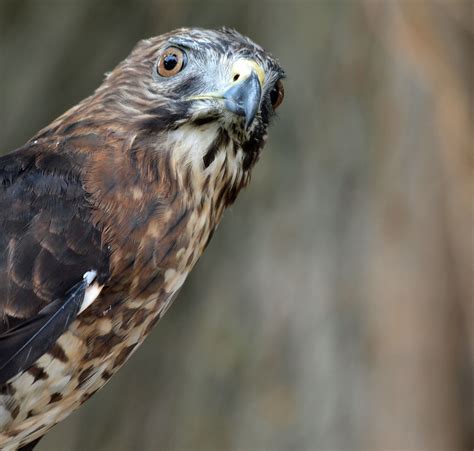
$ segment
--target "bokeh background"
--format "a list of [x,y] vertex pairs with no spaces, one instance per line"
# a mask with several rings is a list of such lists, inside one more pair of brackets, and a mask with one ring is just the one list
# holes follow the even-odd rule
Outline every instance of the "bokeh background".
[[248,35],[278,57],[287,73],[285,100],[251,184],[226,215],[210,247],[189,278],[177,302],[129,363],[101,392],[41,441],[38,451],[309,450],[445,450],[474,448],[474,182],[473,121],[474,1],[449,0],[306,1],[116,0],[0,0],[0,153],[14,149],[65,110],[89,94],[101,83],[103,75],[125,57],[138,40],[182,26],[231,26]]

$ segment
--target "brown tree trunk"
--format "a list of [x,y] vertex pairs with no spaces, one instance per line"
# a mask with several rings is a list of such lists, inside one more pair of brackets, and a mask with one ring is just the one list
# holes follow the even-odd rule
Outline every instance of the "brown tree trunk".
[[372,381],[373,417],[373,444],[376,449],[391,447],[401,449],[472,449],[474,425],[473,418],[474,307],[473,276],[474,249],[473,204],[474,200],[472,91],[473,31],[469,17],[472,12],[472,2],[405,1],[368,3],[368,10],[378,36],[382,38],[385,51],[383,58],[384,81],[377,103],[379,120],[374,153],[377,167],[374,175],[373,204],[374,225],[369,272],[369,299],[373,355]]

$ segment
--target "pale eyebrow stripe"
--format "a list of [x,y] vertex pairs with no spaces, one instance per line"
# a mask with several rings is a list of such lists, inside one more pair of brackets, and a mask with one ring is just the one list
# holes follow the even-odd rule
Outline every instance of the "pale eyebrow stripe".
[[193,40],[185,38],[177,37],[171,37],[168,42],[171,44],[186,48],[193,50],[198,50],[202,47],[201,46]]

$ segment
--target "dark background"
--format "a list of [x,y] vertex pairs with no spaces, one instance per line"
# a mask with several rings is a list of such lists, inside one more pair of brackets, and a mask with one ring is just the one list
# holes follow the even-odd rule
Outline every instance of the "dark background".
[[285,100],[251,184],[227,214],[210,247],[189,278],[177,302],[140,349],[110,384],[45,438],[38,451],[100,450],[105,451],[156,450],[315,450],[395,449],[400,450],[471,449],[474,443],[473,372],[474,355],[473,102],[473,2],[452,0],[304,1],[254,1],[0,0],[0,152],[10,151],[91,92],[140,39],[183,26],[233,26],[272,52],[287,72]]

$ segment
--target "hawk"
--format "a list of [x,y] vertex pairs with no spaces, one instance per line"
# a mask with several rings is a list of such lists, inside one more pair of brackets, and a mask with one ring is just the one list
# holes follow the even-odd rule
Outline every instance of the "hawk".
[[0,448],[4,450],[32,449],[43,435],[101,388],[135,351],[173,301],[186,278],[208,244],[227,206],[234,202],[240,190],[246,186],[266,140],[269,123],[283,98],[282,70],[274,58],[249,39],[230,29],[210,30],[182,28],[158,37],[140,41],[128,57],[109,73],[95,93],[59,117],[20,148],[0,158]]

